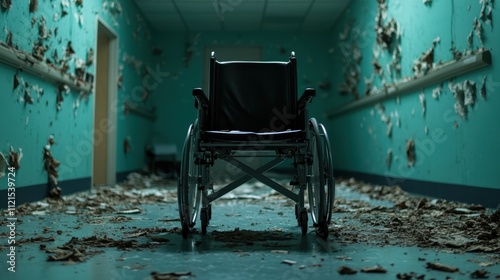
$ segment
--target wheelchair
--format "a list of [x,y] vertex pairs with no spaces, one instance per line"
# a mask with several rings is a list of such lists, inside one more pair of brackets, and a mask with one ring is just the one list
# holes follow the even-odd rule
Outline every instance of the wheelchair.
[[[198,118],[189,126],[183,147],[180,171],[178,182],[178,206],[183,238],[187,238],[199,216],[201,223],[201,232],[205,235],[212,216],[212,202],[242,185],[251,179],[255,179],[295,202],[295,216],[303,236],[308,233],[308,211],[305,205],[308,199],[310,214],[318,235],[326,239],[328,235],[328,225],[331,220],[335,194],[335,184],[329,140],[325,127],[313,118],[308,119],[307,104],[311,102],[316,93],[314,89],[306,88],[299,100],[297,96],[297,70],[295,54],[291,53],[289,61],[229,61],[219,62],[212,51],[210,62],[209,96],[200,88],[193,89],[194,105],[198,112]],[[220,188],[215,189],[210,173],[215,161],[224,161],[243,171],[243,175]],[[263,174],[286,160],[293,161],[294,175],[288,188]],[[242,161],[246,157],[263,157],[267,162],[257,168],[251,167],[248,163]]]

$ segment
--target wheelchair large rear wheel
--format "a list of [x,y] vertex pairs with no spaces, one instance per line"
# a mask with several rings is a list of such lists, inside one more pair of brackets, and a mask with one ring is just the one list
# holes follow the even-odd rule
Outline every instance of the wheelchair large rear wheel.
[[321,124],[319,124],[319,131],[323,140],[323,146],[324,150],[323,152],[324,160],[324,164],[323,169],[324,167],[325,185],[325,194],[327,199],[326,203],[327,221],[327,225],[331,222],[333,207],[334,207],[335,191],[335,180],[333,172],[333,167],[331,151],[329,139],[325,127]]
[[182,227],[182,236],[186,239],[189,232],[194,226],[200,209],[201,191],[199,187],[200,184],[201,166],[196,163],[196,152],[198,149],[196,138],[197,123],[195,121],[195,124],[190,126],[184,143],[182,159],[178,187],[178,203],[180,219]]
[[324,156],[324,151],[325,151],[323,138],[316,120],[312,118],[309,123],[308,136],[309,141],[308,152],[309,159],[307,164],[308,190],[308,197],[312,220],[314,225],[317,227],[317,234],[326,239],[328,235],[328,220],[329,212],[328,197],[331,192],[329,188],[325,174],[325,166],[329,166],[325,163],[324,158],[328,158],[330,156]]

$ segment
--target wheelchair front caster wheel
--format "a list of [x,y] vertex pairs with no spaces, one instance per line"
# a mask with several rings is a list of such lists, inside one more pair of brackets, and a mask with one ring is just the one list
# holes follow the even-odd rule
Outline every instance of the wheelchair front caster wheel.
[[207,233],[208,219],[208,211],[206,209],[202,209],[200,213],[201,226],[202,234],[206,235],[205,234]]
[[212,207],[210,203],[207,208],[208,216],[208,220],[209,222],[212,218]]
[[301,220],[300,215],[299,206],[297,203],[295,206],[295,215],[297,222],[297,223],[300,228],[301,224]]
[[300,222],[302,233],[302,235],[306,235],[307,234],[308,224],[308,220],[307,211],[304,207],[300,212]]
[[182,229],[181,234],[182,232],[182,236],[184,239],[188,239],[187,238],[189,231],[189,227],[187,223],[188,222],[183,221],[185,222],[182,222]]
[[319,224],[316,232],[318,236],[326,240],[328,237],[328,225],[326,221],[322,221],[324,222],[320,222]]

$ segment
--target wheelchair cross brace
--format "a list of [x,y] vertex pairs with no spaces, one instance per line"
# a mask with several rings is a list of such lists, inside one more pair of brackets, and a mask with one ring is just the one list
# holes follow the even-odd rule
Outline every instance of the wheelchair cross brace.
[[[230,157],[220,157],[220,158],[233,165],[239,168],[247,174],[242,176],[220,189],[206,196],[208,204],[212,202],[233,190],[242,185],[253,178],[255,178],[255,174],[259,174],[267,171],[273,168],[278,165],[284,161],[284,159],[280,157],[277,157],[256,169],[251,168],[237,160],[233,157],[229,156]],[[249,169],[250,169],[248,173],[239,166],[244,166]],[[267,184],[261,181],[262,183]],[[278,186],[282,188],[282,186]]]
[[[242,162],[231,156],[222,159],[228,162],[240,169],[242,171],[248,174],[262,183],[294,201],[298,201],[300,196],[293,192],[288,189],[277,183],[273,180],[247,165]],[[278,157],[275,159],[279,160],[279,164],[284,160]]]
[[206,196],[209,203],[240,186],[251,179],[254,178],[285,196],[291,199],[297,203],[301,197],[299,195],[282,186],[262,173],[269,170],[283,162],[285,158],[277,157],[265,164],[256,169],[249,166],[237,159],[232,156],[224,156],[219,158],[222,159],[238,168],[247,174],[237,179],[231,183],[220,189],[216,192]]

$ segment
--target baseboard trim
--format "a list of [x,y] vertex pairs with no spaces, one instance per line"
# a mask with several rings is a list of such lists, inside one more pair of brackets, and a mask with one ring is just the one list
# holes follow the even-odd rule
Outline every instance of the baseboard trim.
[[344,170],[334,170],[335,177],[353,178],[374,184],[392,186],[397,185],[407,192],[422,195],[454,201],[458,201],[466,203],[480,204],[489,208],[497,208],[500,204],[500,189],[496,189],[474,186],[463,185],[443,183],[403,178],[396,178],[373,174]]
[[[16,207],[22,204],[37,201],[42,200],[48,197],[48,193],[50,190],[50,186],[47,182],[47,184],[42,184],[34,185],[23,187],[17,187],[15,190],[15,197]],[[62,190],[62,195],[68,195],[77,192],[86,191],[90,190],[91,186],[91,177],[85,177],[87,178],[71,179],[72,180],[59,181],[59,186]],[[8,208],[7,196],[8,192],[6,188],[5,190],[0,190],[0,209],[4,209]]]

